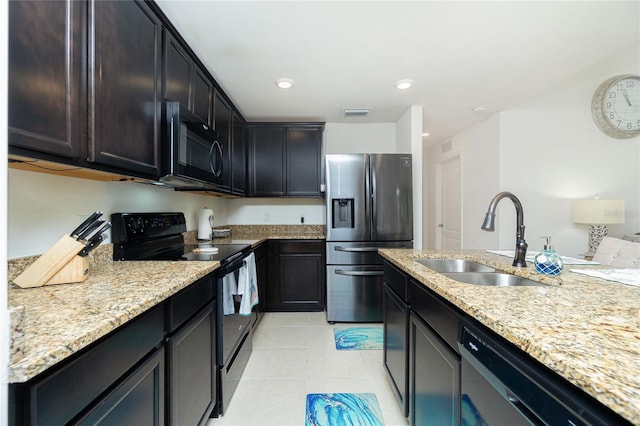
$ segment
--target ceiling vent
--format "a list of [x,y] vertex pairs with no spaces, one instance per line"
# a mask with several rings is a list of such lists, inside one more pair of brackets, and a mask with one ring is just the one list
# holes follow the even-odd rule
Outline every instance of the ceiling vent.
[[344,108],[343,111],[343,115],[347,117],[354,116],[367,116],[371,108]]

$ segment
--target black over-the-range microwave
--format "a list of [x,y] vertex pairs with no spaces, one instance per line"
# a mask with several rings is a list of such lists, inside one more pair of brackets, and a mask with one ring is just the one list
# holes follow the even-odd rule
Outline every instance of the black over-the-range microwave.
[[162,104],[162,176],[159,181],[174,187],[185,190],[211,190],[216,189],[221,176],[223,164],[223,149],[218,133],[188,110],[187,106],[175,101],[165,100]]

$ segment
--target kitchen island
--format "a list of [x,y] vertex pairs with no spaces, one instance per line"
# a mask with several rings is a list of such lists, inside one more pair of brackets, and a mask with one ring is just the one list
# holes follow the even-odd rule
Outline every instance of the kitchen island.
[[[567,265],[561,275],[553,277],[537,274],[532,264],[525,268],[511,267],[512,259],[478,250],[447,251],[431,250],[381,249],[381,255],[415,280],[437,294],[467,315],[473,318],[632,423],[640,425],[640,288],[597,279],[569,272]],[[414,261],[419,258],[462,258],[482,263],[505,272],[544,282],[545,286],[513,287],[486,287],[456,282]],[[582,269],[588,266],[575,266]]]

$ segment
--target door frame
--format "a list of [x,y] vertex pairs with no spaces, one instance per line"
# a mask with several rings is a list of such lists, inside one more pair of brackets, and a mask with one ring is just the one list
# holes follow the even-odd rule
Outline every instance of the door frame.
[[457,160],[460,165],[460,198],[459,202],[460,206],[460,249],[464,248],[464,219],[463,215],[464,209],[463,199],[462,195],[463,191],[463,155],[459,152],[450,152],[449,154],[440,158],[435,165],[435,212],[435,221],[433,222],[434,236],[434,241],[436,249],[442,249],[442,229],[439,225],[443,223],[443,207],[444,199],[442,191],[443,173],[444,164]]

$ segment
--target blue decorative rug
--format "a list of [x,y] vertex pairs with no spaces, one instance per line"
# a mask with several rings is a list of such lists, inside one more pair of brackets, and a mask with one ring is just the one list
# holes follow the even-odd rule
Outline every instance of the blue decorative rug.
[[308,394],[306,400],[306,415],[305,426],[383,426],[384,424],[380,408],[375,393],[325,393],[323,394]]
[[336,347],[339,350],[360,350],[383,349],[383,328],[381,327],[360,327],[334,328],[334,332]]

